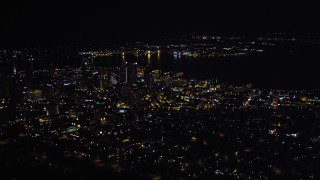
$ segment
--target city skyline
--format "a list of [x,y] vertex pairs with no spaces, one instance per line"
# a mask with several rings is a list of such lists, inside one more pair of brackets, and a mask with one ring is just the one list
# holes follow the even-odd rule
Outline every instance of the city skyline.
[[99,2],[59,1],[49,2],[34,0],[20,2],[14,1],[0,3],[0,159],[1,179],[133,179],[261,179],[320,179],[320,122],[320,73],[319,68],[320,36],[318,7],[308,3],[272,4],[227,3],[223,4],[209,1],[163,1],[137,2],[111,1]]

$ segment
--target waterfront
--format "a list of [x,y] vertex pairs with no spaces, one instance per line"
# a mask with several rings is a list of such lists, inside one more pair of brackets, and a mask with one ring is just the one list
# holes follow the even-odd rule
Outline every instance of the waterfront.
[[[132,62],[138,62],[138,64],[145,65],[149,62],[153,67],[155,69],[159,69],[163,71],[167,71],[184,72],[187,78],[196,78],[200,79],[213,78],[217,78],[221,82],[232,84],[241,84],[252,83],[254,87],[261,88],[268,88],[307,89],[320,88],[320,82],[319,78],[313,78],[320,76],[320,71],[318,71],[319,52],[320,46],[311,47],[307,45],[295,46],[297,45],[283,46],[273,47],[265,52],[257,54],[252,54],[248,56],[232,57],[201,57],[197,58],[181,56],[177,56],[170,54],[155,54],[151,55],[149,61],[147,55],[142,56],[138,56],[131,54],[125,55],[125,61]],[[104,57],[96,61],[97,66],[107,67],[120,66],[123,59],[121,55],[114,55],[116,56]]]

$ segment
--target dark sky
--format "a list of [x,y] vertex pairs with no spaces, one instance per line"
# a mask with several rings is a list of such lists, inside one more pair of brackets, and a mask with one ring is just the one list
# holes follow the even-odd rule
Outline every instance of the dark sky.
[[108,1],[100,2],[89,0],[85,2],[79,1],[27,1],[20,2],[12,0],[5,3],[1,1],[0,12],[0,30],[1,46],[59,45],[94,43],[107,43],[137,40],[150,40],[173,36],[178,34],[191,32],[206,33],[248,33],[271,32],[319,32],[320,30],[318,26],[320,14],[317,6],[312,4],[265,4],[260,2],[256,4],[235,4],[232,2],[222,3],[215,3],[211,1],[158,1],[122,1],[120,0],[112,2]]

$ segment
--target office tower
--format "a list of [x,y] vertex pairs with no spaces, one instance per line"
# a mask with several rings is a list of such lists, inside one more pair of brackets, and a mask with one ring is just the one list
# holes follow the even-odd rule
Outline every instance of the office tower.
[[12,63],[12,67],[13,75],[15,76],[17,74],[16,65],[17,58],[16,55],[13,55]]
[[128,83],[128,63],[127,62],[123,62],[122,65],[122,69],[121,67],[122,71],[120,75],[120,79],[122,83]]
[[134,63],[130,65],[128,69],[128,76],[129,76],[128,80],[130,81],[127,81],[131,84],[135,84],[137,82],[138,78],[137,74],[138,72],[138,68],[137,63]]
[[151,91],[152,87],[152,70],[150,66],[148,66],[145,68],[145,72],[144,75],[145,85],[148,91]]

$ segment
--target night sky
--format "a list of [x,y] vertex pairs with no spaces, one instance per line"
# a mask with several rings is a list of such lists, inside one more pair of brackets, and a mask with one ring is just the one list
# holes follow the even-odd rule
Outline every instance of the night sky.
[[22,2],[14,1],[9,1],[6,3],[1,1],[0,12],[0,30],[1,46],[28,46],[82,44],[91,43],[107,43],[122,42],[140,40],[155,40],[180,34],[193,32],[202,33],[243,33],[280,32],[320,32],[318,25],[320,15],[316,5],[310,4],[305,5],[301,4],[264,4],[259,2],[259,4],[236,4],[229,2],[224,4],[207,1],[195,1],[191,2],[181,1],[165,1],[133,2],[119,1],[113,2],[105,1],[104,3],[91,1],[82,2],[72,1],[65,2],[61,1],[26,1]]

